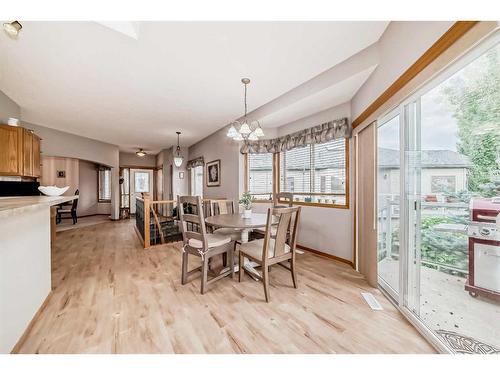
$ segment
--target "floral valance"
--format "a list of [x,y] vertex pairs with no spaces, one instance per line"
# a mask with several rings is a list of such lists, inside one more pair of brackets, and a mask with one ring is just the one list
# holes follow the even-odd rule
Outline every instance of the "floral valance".
[[303,130],[284,136],[273,139],[256,141],[252,142],[247,142],[241,147],[240,152],[244,154],[249,153],[273,153],[285,151],[310,144],[314,144],[323,143],[334,139],[351,137],[352,129],[346,117],[341,119],[335,120],[307,129]]
[[199,157],[195,159],[193,159],[187,162],[187,169],[191,169],[200,166],[204,166],[204,159],[203,157]]

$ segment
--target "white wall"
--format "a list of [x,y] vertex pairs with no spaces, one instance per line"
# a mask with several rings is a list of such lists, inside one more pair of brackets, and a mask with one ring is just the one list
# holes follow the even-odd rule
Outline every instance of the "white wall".
[[[23,333],[33,317],[44,301],[51,289],[50,209],[46,206],[20,211],[0,218],[0,227],[2,231],[2,239],[0,245],[0,353],[9,353]],[[30,228],[28,236],[26,228]]]

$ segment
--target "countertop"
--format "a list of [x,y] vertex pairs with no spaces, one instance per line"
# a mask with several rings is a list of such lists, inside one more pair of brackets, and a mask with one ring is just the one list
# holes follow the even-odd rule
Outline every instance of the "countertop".
[[34,209],[45,206],[47,207],[60,204],[66,202],[71,201],[78,198],[78,196],[20,196],[18,197],[0,197],[0,218],[13,214],[17,214]]

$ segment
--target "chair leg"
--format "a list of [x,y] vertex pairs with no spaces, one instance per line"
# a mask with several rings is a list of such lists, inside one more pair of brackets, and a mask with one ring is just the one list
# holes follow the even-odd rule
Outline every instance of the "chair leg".
[[205,257],[202,262],[202,270],[201,283],[201,294],[203,294],[207,291],[206,290],[208,279],[208,262],[209,258]]
[[263,265],[262,268],[262,279],[264,287],[264,290],[266,302],[269,302],[270,300],[269,289],[269,280],[268,267],[267,265]]
[[241,282],[243,278],[244,272],[244,255],[240,248],[239,257],[239,282]]
[[71,212],[72,219],[73,221],[73,225],[75,225],[77,221],[76,214],[76,212]]
[[181,284],[184,285],[187,283],[187,278],[188,260],[188,254],[187,252],[183,252],[182,255],[182,260],[181,279]]
[[232,248],[230,248],[227,253],[229,260],[229,265],[231,273],[230,274],[231,279],[235,278],[234,277],[234,249]]
[[298,288],[296,270],[296,266],[295,264],[296,262],[294,258],[292,258],[291,260],[290,258],[290,263],[292,278],[294,288]]
[[222,254],[222,259],[223,267],[226,267],[227,265],[228,256],[227,258],[227,252]]

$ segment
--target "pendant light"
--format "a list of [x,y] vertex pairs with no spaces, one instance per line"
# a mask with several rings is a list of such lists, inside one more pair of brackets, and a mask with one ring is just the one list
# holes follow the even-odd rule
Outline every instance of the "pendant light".
[[11,22],[3,23],[3,27],[6,32],[10,35],[14,37],[16,37],[19,33],[22,28],[22,25],[17,21],[13,21]]
[[258,120],[252,120],[247,117],[247,86],[250,82],[250,79],[246,78],[242,78],[241,81],[244,85],[244,116],[242,121],[234,121],[230,126],[226,135],[236,141],[257,141],[259,138],[264,136],[263,130]]
[[137,151],[136,150],[136,155],[140,157],[144,157],[147,153],[141,148]]
[[183,162],[183,158],[180,153],[181,151],[179,144],[179,137],[181,133],[181,132],[178,131],[176,132],[177,136],[177,143],[176,154],[174,157],[174,163],[176,167],[180,167],[181,166]]

